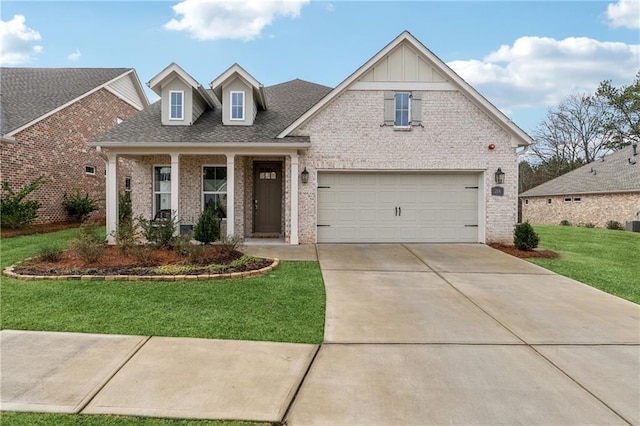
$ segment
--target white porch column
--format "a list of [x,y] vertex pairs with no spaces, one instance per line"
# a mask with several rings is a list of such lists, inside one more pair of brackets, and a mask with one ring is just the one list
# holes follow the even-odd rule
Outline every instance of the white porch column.
[[106,224],[107,240],[108,244],[115,244],[115,233],[117,228],[118,210],[118,186],[117,155],[112,153],[107,153],[106,174]]
[[234,233],[235,211],[235,154],[225,154],[227,159],[227,236],[231,237]]
[[290,175],[291,179],[290,213],[291,215],[290,226],[290,245],[299,245],[298,234],[298,210],[299,198],[298,189],[299,167],[299,158],[297,154],[291,154],[291,171]]
[[174,235],[179,235],[180,208],[179,207],[179,190],[180,174],[179,161],[180,155],[176,153],[171,153],[171,203],[172,217],[174,217],[178,225]]

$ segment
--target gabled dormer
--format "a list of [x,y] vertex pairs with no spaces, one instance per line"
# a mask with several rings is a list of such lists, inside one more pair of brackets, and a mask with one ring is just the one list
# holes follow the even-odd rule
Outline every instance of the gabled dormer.
[[267,109],[264,86],[239,65],[236,63],[211,82],[210,87],[221,102],[222,106],[222,121],[224,125],[252,125],[259,109],[263,111]]
[[205,88],[180,67],[176,63],[172,63],[166,68],[148,82],[148,86],[157,94],[161,97],[161,117],[163,125],[186,126],[193,124],[197,119],[205,110],[214,108],[214,102],[212,98]]

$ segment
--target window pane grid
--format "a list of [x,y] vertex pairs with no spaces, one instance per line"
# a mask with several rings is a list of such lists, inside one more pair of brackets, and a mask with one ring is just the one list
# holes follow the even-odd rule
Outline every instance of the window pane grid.
[[398,127],[408,127],[410,123],[409,116],[410,118],[409,105],[410,100],[409,93],[395,93],[395,118],[394,125]]
[[234,119],[240,120],[244,119],[244,92],[231,92],[231,118]]
[[212,208],[218,215],[221,219],[226,218],[227,206],[227,167],[205,166],[203,169],[203,210],[206,208]]
[[183,96],[182,92],[170,92],[170,119],[183,119]]

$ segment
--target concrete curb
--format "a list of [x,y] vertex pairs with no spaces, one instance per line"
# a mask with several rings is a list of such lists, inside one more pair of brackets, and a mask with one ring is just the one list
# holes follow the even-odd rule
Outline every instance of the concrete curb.
[[16,273],[14,268],[29,258],[3,269],[2,274],[9,277],[21,280],[70,280],[93,281],[196,281],[225,279],[246,278],[267,274],[278,267],[280,260],[274,257],[272,264],[266,267],[257,270],[241,272],[237,272],[221,274],[192,274],[188,275],[184,274],[178,275],[59,275],[53,276],[31,275],[24,275]]

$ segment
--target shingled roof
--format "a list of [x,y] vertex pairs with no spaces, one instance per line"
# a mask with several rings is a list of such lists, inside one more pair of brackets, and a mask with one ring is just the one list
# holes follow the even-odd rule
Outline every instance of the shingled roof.
[[14,68],[0,67],[0,110],[1,134],[5,135],[56,109],[131,70],[130,68]]
[[276,135],[332,90],[328,87],[298,79],[265,88],[268,110],[258,111],[254,124],[250,126],[223,126],[222,121],[222,108],[218,104],[216,108],[205,111],[191,126],[163,126],[161,122],[161,100],[156,102],[90,143],[93,145],[143,143],[173,143],[177,142],[208,143],[247,143],[308,141],[307,137],[293,137],[284,139],[274,139]]
[[633,192],[640,192],[640,155],[633,156],[633,147],[629,146],[621,150],[565,174],[522,193],[520,197],[530,197],[556,195]]

